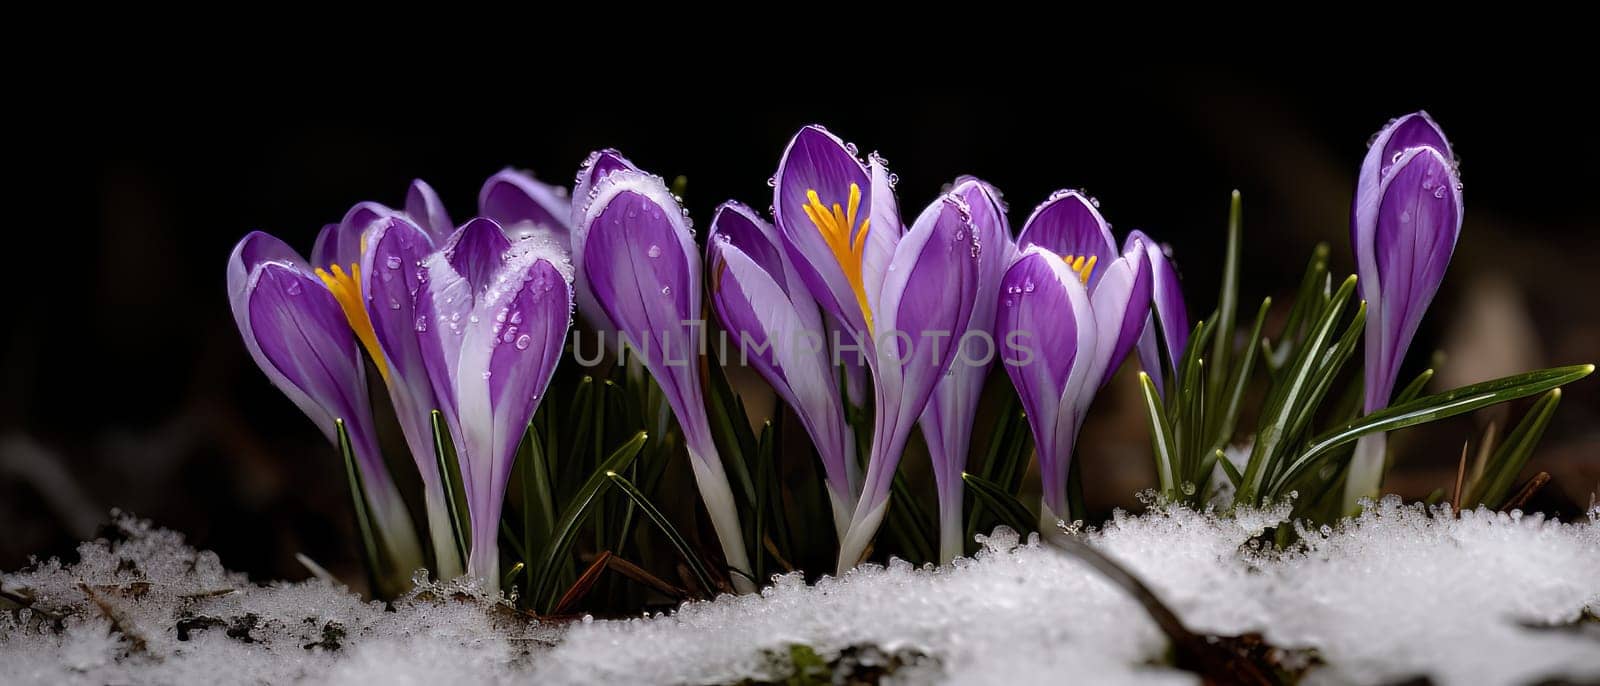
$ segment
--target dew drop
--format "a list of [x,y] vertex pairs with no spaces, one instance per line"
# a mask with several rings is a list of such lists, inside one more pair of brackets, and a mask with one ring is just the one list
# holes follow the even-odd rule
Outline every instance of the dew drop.
[[670,296],[672,292],[672,288],[668,285],[664,285],[661,289],[661,294],[664,296]]
[[397,256],[391,256],[387,258],[385,263],[388,268],[392,270],[398,270],[402,265],[402,260]]
[[653,258],[659,258],[662,253],[662,249],[659,245],[653,244],[648,248],[647,253],[648,257]]
[[397,310],[401,309],[401,305],[396,299],[391,299],[390,306],[390,310]]
[[519,350],[525,350],[529,348],[531,344],[531,336],[524,334],[515,339],[515,348]]
[[848,142],[844,144],[844,149],[847,154],[853,157],[858,155],[859,150],[857,145],[853,143]]
[[289,282],[285,288],[286,293],[291,296],[298,296],[302,291],[302,284],[297,280]]

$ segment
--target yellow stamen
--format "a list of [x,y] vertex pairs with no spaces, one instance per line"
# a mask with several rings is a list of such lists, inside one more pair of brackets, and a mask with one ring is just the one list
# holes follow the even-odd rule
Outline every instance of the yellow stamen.
[[352,264],[348,274],[339,265],[333,264],[328,271],[321,268],[315,270],[316,275],[322,280],[341,307],[353,331],[369,352],[386,384],[389,382],[389,377],[384,356],[376,338],[375,331],[365,308],[360,287],[360,273],[358,265]]
[[861,219],[859,230],[855,229],[861,202],[861,191],[858,184],[851,183],[847,207],[834,202],[830,207],[824,204],[815,190],[807,190],[807,202],[802,208],[820,233],[841,268],[856,297],[869,333],[872,329],[873,319],[865,289],[862,271],[862,261],[866,237],[869,229],[870,219]]
[[1062,258],[1072,271],[1077,274],[1084,285],[1087,285],[1094,267],[1097,261],[1097,256],[1079,256],[1067,255]]

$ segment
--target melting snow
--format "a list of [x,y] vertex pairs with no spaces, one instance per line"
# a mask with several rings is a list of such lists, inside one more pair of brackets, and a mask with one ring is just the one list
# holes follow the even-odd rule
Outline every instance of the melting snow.
[[[0,578],[7,600],[28,602],[35,609],[0,611],[0,680],[9,683],[570,683],[575,682],[694,683],[784,679],[796,663],[783,657],[798,643],[827,661],[843,655],[861,665],[893,661],[895,681],[1018,684],[1088,679],[1096,683],[1194,683],[1194,675],[1166,667],[1167,642],[1135,602],[1082,564],[1002,529],[987,539],[981,555],[944,569],[872,566],[809,586],[791,574],[760,594],[685,605],[670,616],[543,625],[461,587],[425,585],[387,611],[322,580],[258,586],[224,569],[214,554],[192,550],[174,533],[122,516],[118,540],[84,543],[75,565],[51,560]],[[1282,509],[1229,520],[1174,507],[1117,517],[1089,540],[1150,584],[1192,630],[1218,635],[1261,631],[1275,646],[1314,648],[1324,663],[1307,674],[1308,683],[1380,683],[1425,675],[1440,683],[1520,683],[1554,677],[1600,679],[1600,509],[1574,524],[1476,510],[1455,518],[1389,499],[1337,530],[1303,532],[1308,543],[1289,554],[1259,549],[1249,539],[1284,516]]]

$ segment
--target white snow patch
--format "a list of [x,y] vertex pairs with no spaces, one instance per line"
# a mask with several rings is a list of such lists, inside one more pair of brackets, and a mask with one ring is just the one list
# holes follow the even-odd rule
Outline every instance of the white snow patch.
[[[1167,667],[1167,641],[1134,601],[1081,563],[1003,529],[988,539],[981,555],[941,569],[875,565],[807,586],[796,574],[782,577],[760,594],[685,605],[669,616],[556,625],[533,622],[460,586],[428,585],[396,603],[393,612],[320,580],[259,586],[223,569],[215,556],[186,547],[180,536],[123,516],[121,540],[84,543],[75,565],[49,561],[0,578],[7,598],[28,598],[34,610],[0,610],[0,681],[25,684],[374,683],[709,683],[786,678],[788,646],[802,643],[827,660],[867,645],[862,661],[884,653],[905,658],[893,681],[995,684],[1063,683],[1195,683],[1194,675]],[[1305,531],[1306,545],[1287,554],[1259,548],[1250,539],[1282,518],[1283,509],[1231,520],[1170,506],[1141,515],[1119,515],[1089,540],[1140,577],[1196,632],[1233,635],[1257,630],[1278,647],[1314,647],[1326,663],[1308,673],[1307,683],[1377,683],[1427,675],[1438,683],[1515,684],[1558,676],[1579,680],[1600,678],[1600,630],[1529,626],[1570,624],[1600,609],[1600,510],[1577,524],[1476,510],[1454,517],[1387,499],[1355,521],[1326,532]]]

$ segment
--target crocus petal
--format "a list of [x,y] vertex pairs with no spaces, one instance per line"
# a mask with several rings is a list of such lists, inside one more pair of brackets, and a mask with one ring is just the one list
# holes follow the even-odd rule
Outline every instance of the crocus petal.
[[1151,287],[1151,271],[1142,242],[1134,241],[1127,253],[1109,263],[1098,282],[1090,287],[1090,300],[1096,322],[1097,352],[1094,368],[1098,373],[1097,387],[1102,386],[1110,380],[1134,345],[1150,313]]
[[899,243],[884,281],[874,351],[876,415],[871,453],[861,498],[841,547],[840,570],[853,566],[881,523],[890,484],[906,441],[935,387],[948,370],[957,352],[951,335],[967,330],[978,280],[979,236],[966,203],[959,196],[945,195],[926,209]]
[[[749,570],[742,534],[728,481],[710,434],[696,362],[703,331],[691,331],[700,312],[700,260],[684,213],[658,177],[618,168],[597,181],[574,235],[574,257],[579,270],[610,322],[626,335],[661,388],[682,429],[697,483],[728,563],[738,569]],[[735,575],[735,586],[742,590],[754,590],[748,579]]]
[[585,207],[594,199],[595,187],[600,181],[613,172],[621,170],[640,172],[638,167],[616,150],[607,148],[593,152],[583,162],[575,179],[572,195],[570,226],[577,226],[582,220]]
[[456,395],[460,404],[463,446],[461,471],[469,501],[473,545],[468,564],[468,572],[492,584],[499,578],[498,529],[506,488],[517,449],[560,359],[572,309],[571,271],[560,248],[553,243],[534,246],[522,240],[506,256],[506,266],[478,299],[465,327],[456,382]]
[[338,224],[325,226],[316,240],[311,256],[313,266],[325,268],[332,265],[348,266],[358,264],[360,260],[362,234],[373,224],[396,214],[394,210],[375,202],[361,202],[352,207]]
[[431,537],[439,573],[442,578],[458,577],[462,569],[439,476],[432,438],[431,411],[440,407],[433,389],[419,338],[419,327],[425,329],[425,322],[419,322],[414,300],[424,287],[422,263],[433,250],[430,235],[404,217],[397,216],[375,223],[367,232],[360,270],[366,311],[388,371],[389,392],[402,433],[422,480]]
[[799,303],[760,265],[732,242],[712,241],[712,302],[721,321],[736,340],[741,362],[752,365],[796,413],[807,430],[823,462],[836,512],[836,526],[843,533],[856,493],[857,468],[855,464],[854,438],[846,422],[833,367],[827,361],[820,318],[815,305],[803,292]]
[[572,208],[572,203],[563,187],[542,183],[528,174],[511,169],[505,169],[486,180],[479,193],[479,214],[498,222],[507,234],[514,237],[543,236],[568,250]]
[[[811,293],[825,311],[837,317],[859,332],[868,331],[867,314],[862,311],[862,301],[867,295],[864,284],[859,294],[841,262],[859,260],[843,243],[855,244],[862,222],[871,218],[875,196],[867,171],[840,139],[817,126],[806,126],[797,133],[785,151],[774,179],[774,215],[790,258]],[[812,206],[812,193],[823,208],[828,210],[837,205],[850,227],[842,228],[834,240],[841,250],[836,251],[805,208]],[[869,223],[868,233],[862,249],[878,228]],[[882,227],[898,232],[898,220],[893,227]],[[847,267],[852,270],[861,268],[856,264]]]
[[[1168,253],[1168,248],[1157,243],[1141,231],[1133,230],[1124,242],[1124,252],[1131,250],[1135,242],[1142,243],[1148,258],[1152,281],[1152,301],[1155,320],[1161,328],[1161,337],[1165,344],[1166,361],[1175,369],[1186,346],[1189,333],[1189,320],[1178,274]],[[1151,377],[1158,379],[1161,371],[1160,361],[1152,356],[1145,361],[1141,338],[1141,361],[1146,370],[1154,370]]]
[[1425,112],[1419,111],[1392,120],[1372,139],[1360,170],[1356,194],[1353,203],[1351,226],[1352,243],[1358,265],[1358,288],[1371,307],[1379,300],[1382,286],[1378,280],[1376,260],[1371,248],[1377,228],[1377,216],[1381,199],[1381,188],[1384,178],[1391,174],[1403,151],[1412,147],[1432,147],[1442,153],[1447,160],[1453,160],[1452,151],[1442,131]]
[[689,353],[699,350],[699,338],[684,322],[694,320],[698,314],[700,260],[689,236],[687,223],[663,185],[651,176],[633,172],[614,172],[596,187],[599,191],[586,216],[579,267],[611,322],[629,339],[675,409],[680,410],[685,437],[692,450],[708,449],[711,444],[696,367]]
[[1078,190],[1062,190],[1052,194],[1049,199],[1037,207],[1024,224],[1018,239],[1019,246],[1039,245],[1061,256],[1095,257],[1097,265],[1091,272],[1089,286],[1091,290],[1095,287],[1106,265],[1118,255],[1110,227],[1092,200]]
[[1367,386],[1366,401],[1368,412],[1385,406],[1393,389],[1400,365],[1424,313],[1439,288],[1459,234],[1462,218],[1462,198],[1451,163],[1439,150],[1429,147],[1407,149],[1382,184],[1373,251],[1382,296],[1376,311],[1380,321],[1368,326],[1368,360],[1377,374]]
[[424,261],[423,290],[417,296],[414,323],[423,360],[440,409],[453,435],[461,436],[455,376],[461,354],[463,337],[478,298],[493,284],[503,263],[501,258],[512,245],[497,224],[489,219],[477,218],[462,226],[446,242],[443,247]]
[[782,239],[774,226],[760,217],[752,208],[736,201],[728,201],[717,208],[712,219],[710,237],[707,242],[708,256],[717,243],[726,242],[739,249],[785,288],[791,299],[803,298],[815,305],[799,276],[784,251]]
[[888,171],[886,161],[879,155],[871,154],[868,165],[871,182],[870,211],[871,222],[861,257],[863,284],[872,307],[877,307],[884,277],[904,230],[894,191],[894,177]]
[[1087,292],[1077,275],[1054,253],[1037,246],[1029,246],[1002,278],[997,330],[1001,336],[1001,354],[1004,367],[1018,393],[1031,428],[1040,465],[1045,504],[1057,511],[1064,511],[1066,481],[1074,436],[1058,436],[1057,417],[1063,412],[1063,398],[1076,401],[1078,394],[1068,388],[1084,385],[1073,378],[1082,378],[1095,355],[1094,319]]
[[437,405],[419,342],[415,300],[423,285],[422,263],[433,250],[431,238],[419,227],[402,217],[393,217],[372,226],[367,233],[367,249],[360,264],[365,306],[392,380],[390,390],[405,438],[427,486],[437,485],[437,475],[431,433],[431,412]]
[[442,243],[455,228],[448,215],[443,204],[432,187],[421,179],[415,179],[408,190],[405,203],[405,210],[410,220],[423,230],[434,243]]
[[954,335],[951,344],[958,346],[957,359],[937,386],[919,421],[931,458],[939,499],[941,539],[941,560],[947,562],[962,553],[965,526],[961,519],[962,483],[960,475],[965,466],[972,430],[972,422],[991,363],[996,353],[993,331],[1001,278],[1010,262],[1014,249],[1000,196],[990,185],[973,178],[962,178],[951,192],[965,202],[977,232],[980,249],[977,286],[974,290],[974,304],[968,327]]
[[283,262],[270,261],[258,264],[249,273],[242,300],[244,325],[241,329],[256,360],[271,381],[293,401],[331,442],[337,443],[336,419],[344,421],[382,541],[401,573],[420,567],[420,554],[409,517],[386,468],[376,442],[370,405],[366,396],[365,371],[356,340],[337,301],[316,277]]
[[[235,321],[242,332],[246,330],[247,312],[244,300],[250,273],[258,265],[271,260],[304,269],[305,261],[297,252],[278,238],[260,231],[252,231],[237,243],[229,258],[227,270],[227,286]],[[254,341],[246,336],[246,344],[253,347]]]

